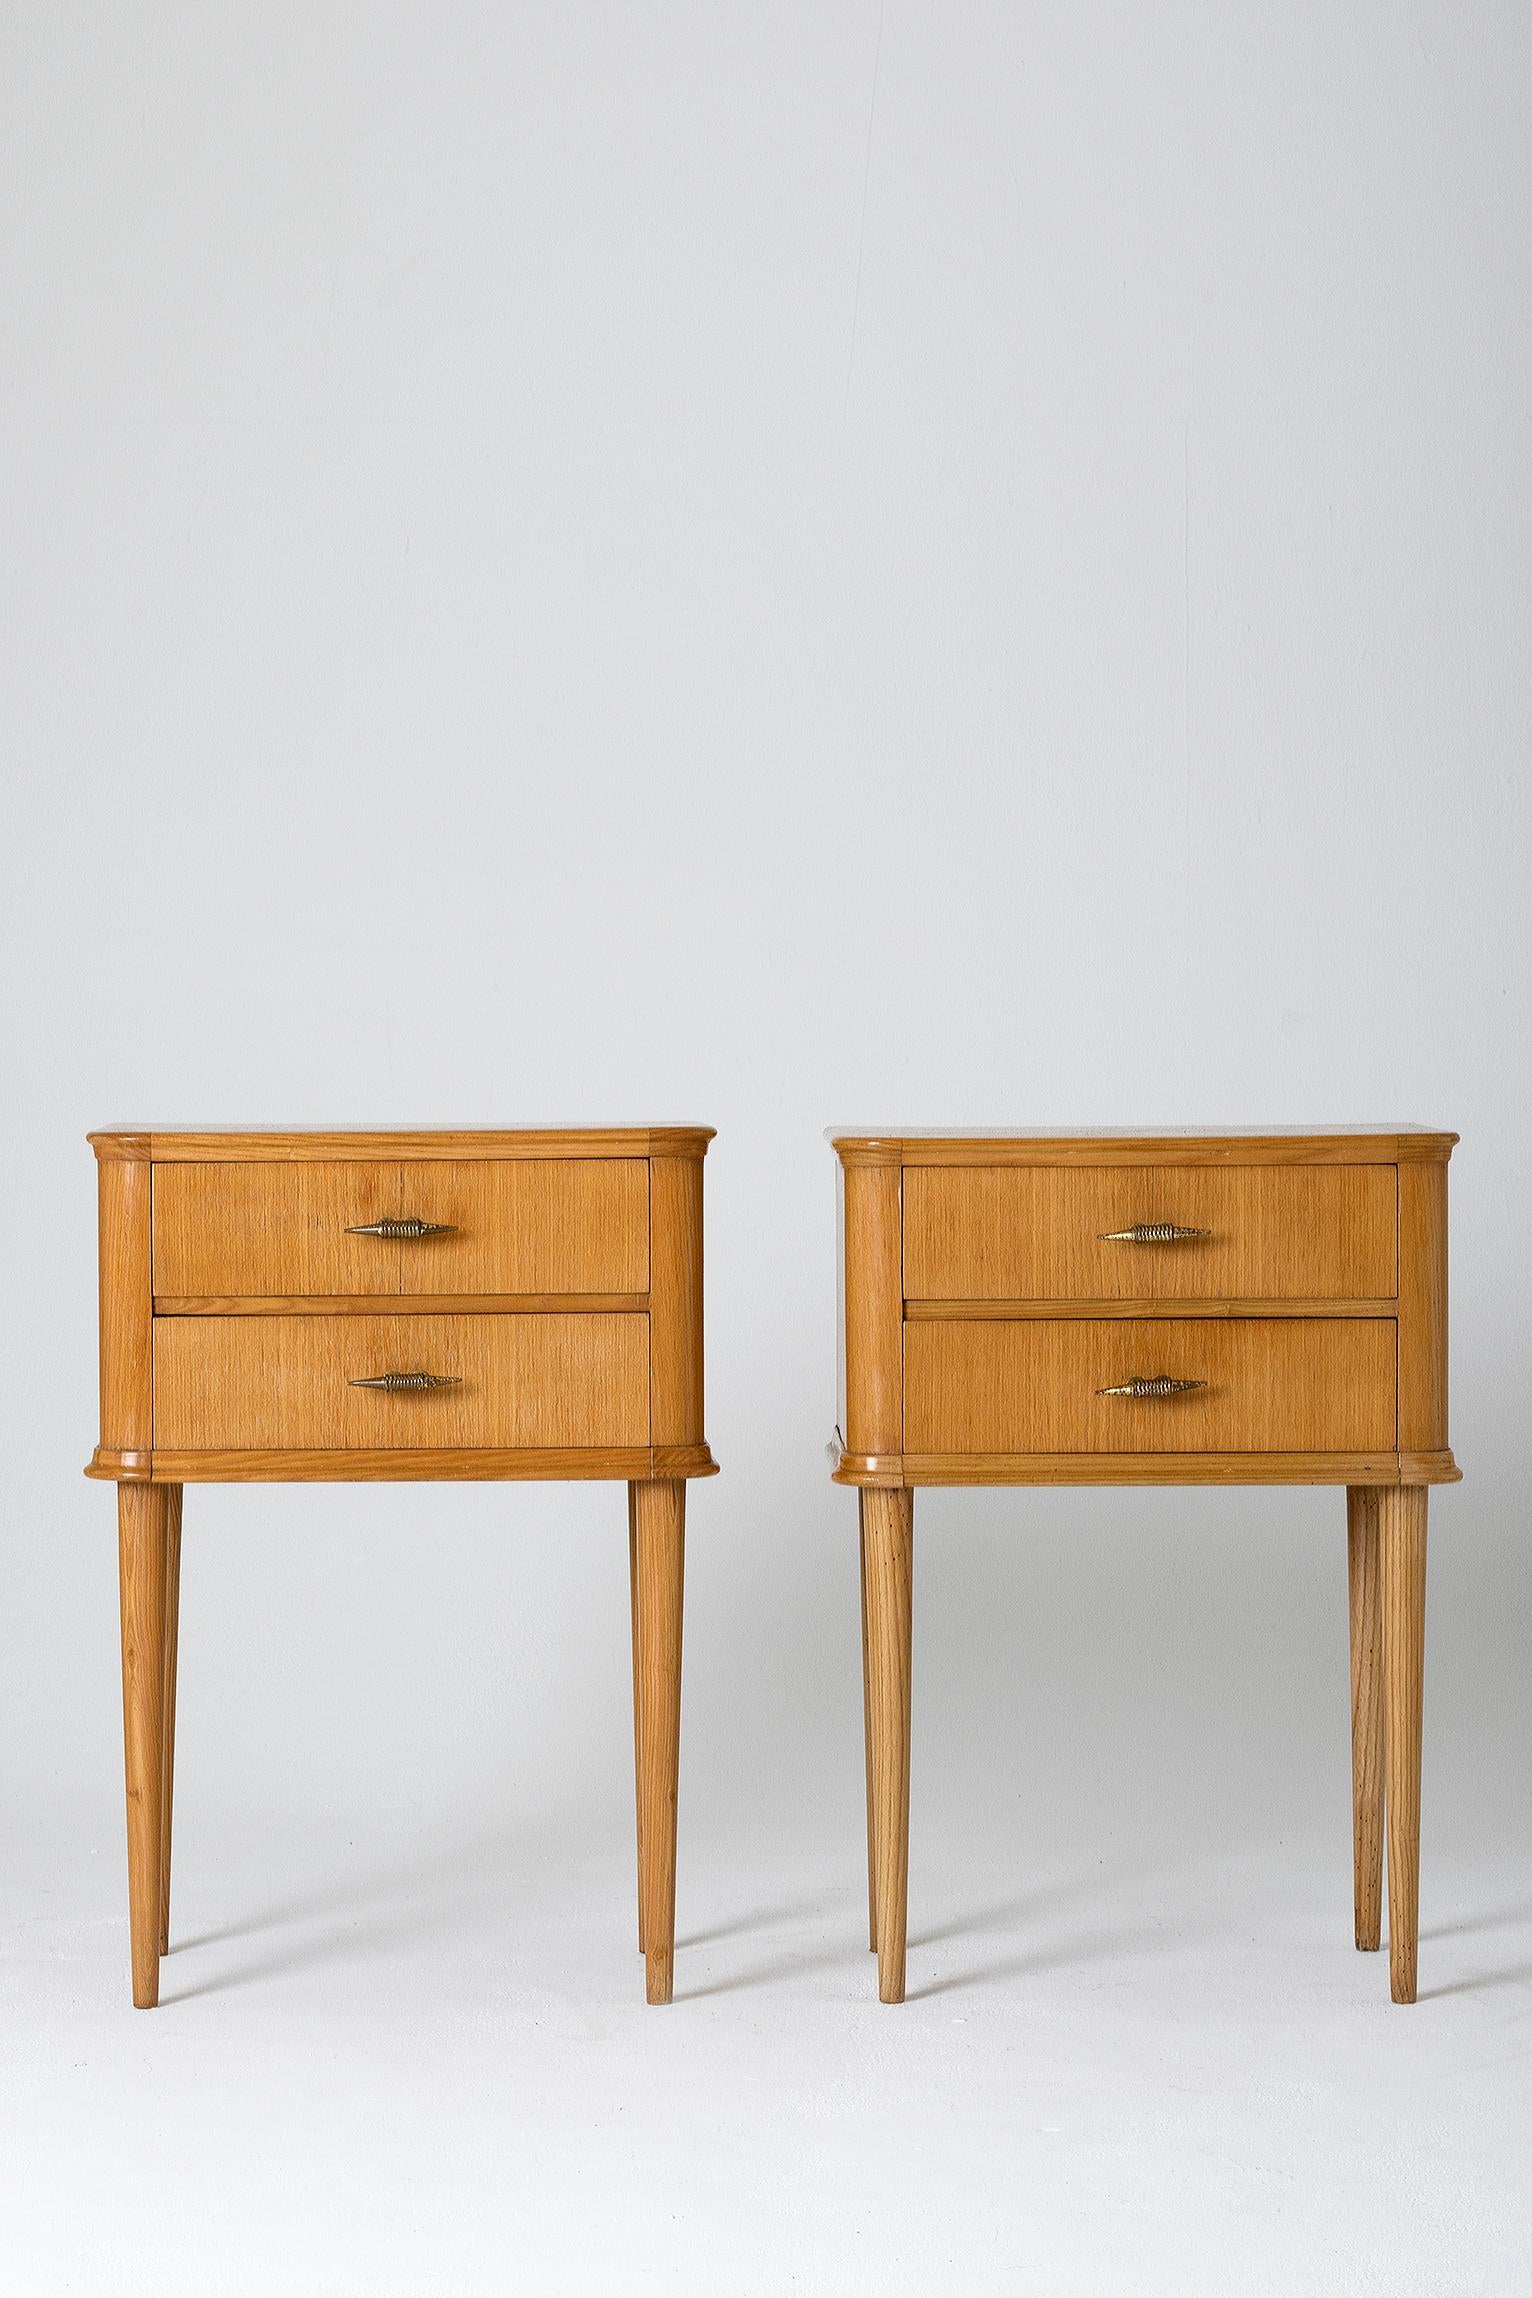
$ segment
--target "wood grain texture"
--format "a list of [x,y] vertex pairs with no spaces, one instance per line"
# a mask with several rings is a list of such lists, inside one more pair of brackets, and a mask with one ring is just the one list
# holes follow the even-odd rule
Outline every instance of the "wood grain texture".
[[853,1453],[839,1446],[832,1455],[832,1480],[849,1486],[897,1489],[906,1482],[905,1459],[901,1454],[875,1454]]
[[129,1453],[149,1448],[152,1440],[151,1169],[146,1162],[127,1158],[104,1161],[98,1168],[100,1444],[104,1450]]
[[1397,2004],[1416,2000],[1427,1512],[1429,1499],[1423,1490],[1397,1486],[1378,1494],[1382,1625],[1388,1904],[1391,1994]]
[[899,1172],[896,1167],[877,1163],[847,1167],[842,1179],[842,1351],[845,1379],[845,1427],[847,1448],[865,1453],[897,1453],[901,1447],[902,1246]]
[[[708,1447],[656,1447],[638,1446],[297,1449],[242,1449],[164,1450],[141,1456],[150,1466],[131,1480],[157,1483],[523,1481],[695,1479],[719,1473]],[[85,1472],[125,1481],[92,1465]]]
[[[650,1436],[647,1320],[626,1316],[448,1317],[380,1314],[373,1317],[159,1319],[155,1323],[156,1449],[408,1449],[624,1446],[645,1444]],[[454,1375],[461,1385],[423,1393],[389,1393],[349,1385],[392,1369]]]
[[832,1128],[827,1136],[843,1165],[874,1160],[900,1165],[1158,1165],[1353,1164],[1443,1160],[1460,1137],[1424,1128],[1267,1129],[1257,1133],[1233,1129],[1181,1129],[1150,1134],[1109,1129],[1038,1133],[1021,1129],[907,1129],[902,1132]]
[[402,1245],[396,1240],[348,1235],[348,1225],[398,1217],[403,1203],[400,1165],[349,1160],[296,1166],[255,1162],[210,1166],[159,1161],[154,1166],[154,1292],[171,1295],[231,1294],[398,1295],[402,1285]]
[[[1393,1324],[1383,1320],[1183,1320],[952,1322],[910,1325],[906,1333],[905,1444],[910,1454],[1350,1451],[1394,1447],[1396,1354]],[[1163,1375],[1207,1382],[1196,1392],[1144,1401],[1096,1393],[1134,1377]]]
[[[641,1160],[441,1160],[391,1164],[358,1159],[329,1163],[155,1164],[154,1176],[156,1292],[170,1296],[641,1293],[648,1284],[648,1164]],[[450,1234],[405,1240],[350,1234],[353,1225],[408,1216],[442,1225]]]
[[162,1784],[159,1916],[159,1953],[168,1954],[173,1824],[174,1770],[183,1504],[183,1490],[179,1485],[166,1488],[166,1561],[164,1627],[164,1677],[162,1701]]
[[857,1455],[842,1451],[832,1480],[851,1487],[1059,1485],[1329,1485],[1436,1484],[1461,1480],[1450,1453],[1404,1454],[1389,1449],[1363,1452],[1083,1453]]
[[638,1759],[640,1820],[638,1834],[641,1861],[640,1915],[646,1962],[646,1993],[649,2004],[666,2004],[672,2000],[673,1981],[684,1566],[685,1484],[678,1482],[638,1483],[634,1495],[637,1566],[638,1653],[640,1678]]
[[[1245,1167],[907,1167],[904,1174],[904,1288],[909,1299],[951,1300],[1169,1298],[1393,1297],[1396,1271],[1397,1191],[1392,1166]],[[1160,1221],[1209,1230],[1207,1236],[1147,1244],[1108,1240],[1102,1233]]]
[[630,1623],[633,1713],[638,1947],[641,1954],[645,1951],[644,1904],[645,1876],[643,1841],[642,1697],[639,1636],[637,1518],[637,1484],[630,1481],[627,1487],[630,1597]]
[[1431,1450],[1447,1444],[1448,1305],[1447,1300],[1447,1166],[1443,1163],[1403,1165],[1399,1170],[1400,1274],[1398,1317],[1400,1446]]
[[1294,1317],[1395,1317],[1395,1298],[1355,1299],[1227,1297],[1214,1299],[1168,1298],[1162,1300],[1126,1295],[1118,1299],[1082,1298],[1066,1300],[910,1300],[905,1303],[905,1322],[941,1321],[951,1319],[984,1320],[1194,1316],[1203,1318]]
[[1382,1622],[1379,1577],[1379,1488],[1355,1485],[1347,1490],[1349,1644],[1350,1648],[1355,1944],[1360,1951],[1376,1950],[1380,1945],[1384,1807]]
[[123,1484],[118,1491],[122,1680],[132,1984],[134,2007],[152,2008],[158,2003],[163,1839],[165,1644],[169,1492],[165,1487]]
[[718,1473],[718,1464],[714,1461],[706,1444],[691,1445],[655,1445],[650,1448],[649,1475],[651,1480],[693,1480]]
[[[647,1293],[450,1294],[408,1294],[411,1313],[501,1315],[589,1312],[647,1315],[650,1301]],[[368,1315],[379,1313],[379,1296],[287,1295],[217,1295],[195,1296],[156,1295],[153,1310],[157,1316]]]
[[859,1507],[859,1542],[862,1687],[864,1722],[864,1756],[869,1926],[869,1950],[875,1952],[878,1944],[877,1921],[877,1855],[873,1805],[874,1783],[872,1746],[871,1682],[868,1613],[868,1568],[866,1510]]
[[866,1490],[861,1494],[861,1518],[867,1553],[868,1643],[871,1731],[872,1822],[875,1841],[875,1901],[880,2001],[902,2003],[905,1994],[906,1959],[912,1663],[913,1511],[911,1493]]
[[704,1422],[702,1165],[699,1160],[655,1159],[649,1169],[649,1239],[651,1440],[657,1444],[691,1444],[703,1441]]
[[426,1129],[357,1131],[344,1129],[214,1129],[146,1127],[93,1130],[87,1137],[100,1160],[151,1158],[184,1162],[278,1162],[484,1158],[647,1158],[653,1155],[703,1157],[715,1129],[699,1125],[604,1128]]
[[83,1472],[89,1478],[119,1482],[153,1482],[153,1453],[147,1449],[140,1451],[121,1451],[97,1446]]
[[[649,1164],[643,1160],[498,1160],[474,1158],[403,1164],[401,1201],[406,1213],[451,1226],[452,1234],[409,1241],[402,1245],[402,1290],[406,1293],[641,1293],[649,1284]],[[700,1195],[700,1161],[675,1161],[696,1176]]]

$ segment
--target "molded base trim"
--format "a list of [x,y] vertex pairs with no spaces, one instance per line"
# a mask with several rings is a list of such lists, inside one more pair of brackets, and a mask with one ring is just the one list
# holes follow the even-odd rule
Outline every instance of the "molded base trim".
[[98,1449],[84,1473],[99,1480],[180,1484],[202,1482],[615,1480],[647,1482],[699,1478],[719,1472],[707,1444],[682,1446],[546,1449],[454,1449],[114,1452]]
[[834,1482],[861,1488],[893,1488],[901,1486],[1106,1485],[1426,1485],[1459,1481],[1461,1474],[1450,1451],[1370,1452],[1362,1454],[1316,1453],[858,1455],[842,1450],[832,1473]]

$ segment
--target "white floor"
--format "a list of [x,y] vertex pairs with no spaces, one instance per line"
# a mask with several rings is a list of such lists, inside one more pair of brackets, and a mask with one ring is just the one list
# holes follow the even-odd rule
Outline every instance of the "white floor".
[[1147,1813],[1134,1840],[1059,1851],[1018,1881],[1013,1851],[928,1807],[918,1815],[908,2004],[880,2009],[865,1948],[858,1844],[842,1813],[814,1839],[745,1843],[684,1831],[677,2001],[667,2012],[644,2008],[623,1831],[607,1824],[530,1833],[450,1816],[351,1814],[343,1826],[189,1815],[179,1844],[174,1942],[157,2015],[129,2009],[120,1842],[36,1854],[6,1910],[3,1978],[9,2040],[0,2115],[6,2291],[216,2298],[229,2294],[732,2293],[1114,2293],[1499,2294],[1531,2291],[1532,1881],[1523,1844],[1500,1866],[1451,1846],[1429,1864],[1419,2005],[1390,2007],[1385,1959],[1352,1950],[1344,1840],[1331,1831],[1277,1841]]

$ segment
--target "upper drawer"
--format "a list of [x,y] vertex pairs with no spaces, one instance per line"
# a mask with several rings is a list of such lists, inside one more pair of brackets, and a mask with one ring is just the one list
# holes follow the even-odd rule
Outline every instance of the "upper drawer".
[[[648,1290],[649,1174],[645,1159],[507,1160],[469,1161],[155,1164],[153,1168],[153,1288],[160,1297],[209,1297],[346,1295],[631,1294]],[[382,1219],[414,1219],[442,1226],[446,1234],[407,1239],[348,1233]]]
[[[917,1300],[1392,1299],[1396,1291],[1397,1177],[1393,1165],[1297,1167],[905,1167],[903,1174],[904,1297]],[[1206,1235],[1161,1242],[1110,1241],[1106,1233],[1161,1223],[1205,1231]]]

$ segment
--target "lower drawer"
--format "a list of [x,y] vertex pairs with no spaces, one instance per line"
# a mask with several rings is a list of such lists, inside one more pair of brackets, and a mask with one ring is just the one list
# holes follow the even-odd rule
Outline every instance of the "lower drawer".
[[[644,1314],[165,1316],[154,1324],[154,1444],[167,1450],[634,1446],[649,1443],[649,1327]],[[391,1372],[453,1375],[455,1384],[421,1391],[390,1391],[351,1384]]]
[[[988,1453],[1352,1451],[1394,1447],[1396,1422],[1396,1326],[1392,1319],[1036,1319],[1008,1321],[933,1320],[905,1324],[904,1450],[908,1453]],[[1182,1393],[1144,1400],[1099,1391],[1162,1375],[1206,1384]]]

